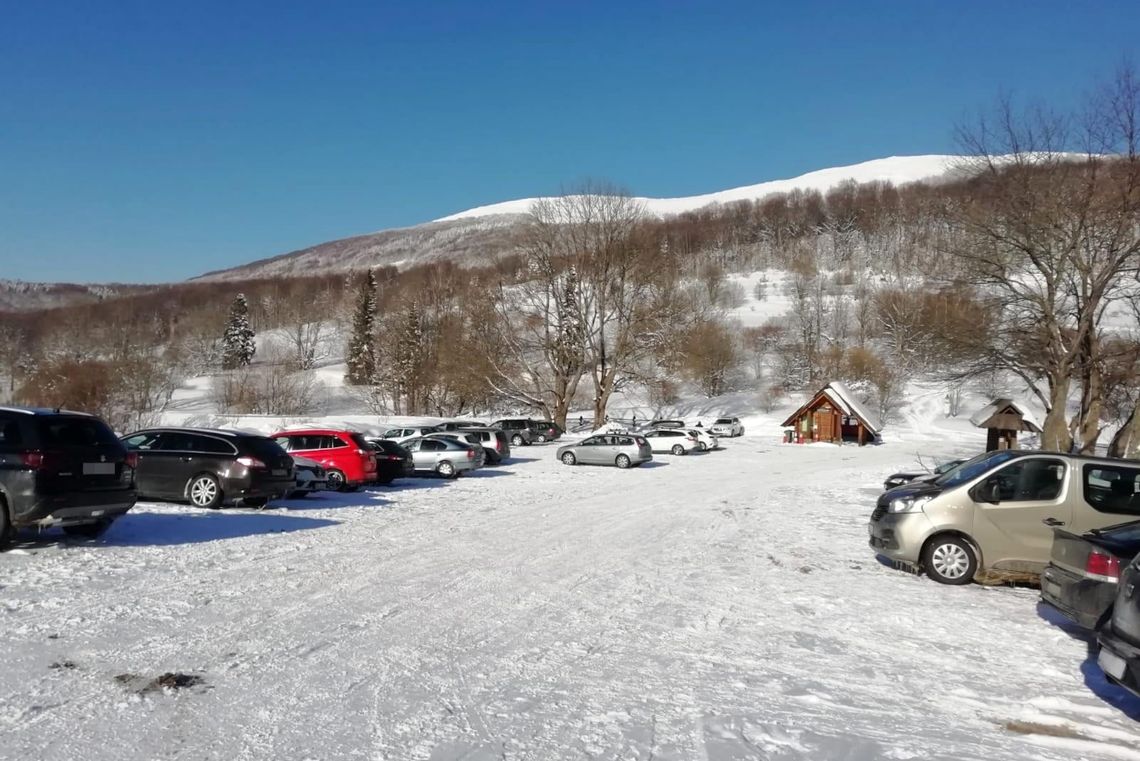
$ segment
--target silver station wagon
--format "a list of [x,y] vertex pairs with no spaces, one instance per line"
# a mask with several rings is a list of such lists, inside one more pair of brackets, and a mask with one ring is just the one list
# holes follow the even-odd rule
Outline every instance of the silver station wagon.
[[591,436],[579,442],[560,447],[557,452],[557,456],[564,464],[571,465],[580,464],[613,465],[623,469],[643,464],[653,459],[650,443],[641,435],[625,433],[606,433]]

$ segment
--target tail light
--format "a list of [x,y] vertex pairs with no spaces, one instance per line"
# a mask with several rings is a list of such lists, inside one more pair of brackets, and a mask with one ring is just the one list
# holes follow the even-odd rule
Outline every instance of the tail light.
[[130,468],[137,469],[138,465],[138,461],[139,457],[137,452],[128,452],[125,458],[125,465]]
[[687,440],[692,443],[696,443],[697,442],[697,438],[693,437],[687,437]]
[[468,449],[467,452],[467,459],[474,459],[475,455],[475,451],[472,449]]
[[402,459],[400,456],[396,455],[387,455],[385,459],[389,460],[390,461],[401,461]]
[[26,468],[35,470],[43,468],[45,463],[45,457],[43,453],[38,451],[25,451],[20,454],[22,464]]
[[266,469],[266,464],[257,458],[249,456],[243,456],[236,459],[238,463],[250,469]]
[[1095,577],[1101,580],[1116,582],[1120,577],[1120,562],[1118,557],[1094,549],[1087,557],[1085,569],[1087,575]]

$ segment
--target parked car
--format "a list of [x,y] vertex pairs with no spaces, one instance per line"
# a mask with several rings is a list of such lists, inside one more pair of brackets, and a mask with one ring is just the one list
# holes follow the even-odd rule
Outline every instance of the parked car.
[[744,436],[744,426],[737,417],[722,417],[715,420],[708,430],[716,436],[733,437]]
[[686,431],[671,429],[659,429],[649,431],[643,434],[644,439],[648,441],[652,452],[657,453],[669,453],[680,456],[700,449],[698,438]]
[[375,453],[377,465],[376,482],[382,485],[387,485],[397,478],[404,477],[411,477],[414,473],[414,467],[411,454],[406,448],[396,442],[384,439],[368,441]]
[[467,428],[479,428],[486,427],[485,423],[479,421],[467,420],[454,420],[441,423],[436,426],[436,430],[449,432]]
[[327,475],[325,470],[317,461],[297,455],[292,457],[294,465],[295,489],[288,495],[293,498],[302,498],[316,491],[324,490],[327,486]]
[[720,448],[719,440],[716,436],[701,428],[686,429],[686,433],[691,436],[696,438],[698,442],[698,449],[701,451],[708,451]]
[[1041,598],[1079,626],[1089,630],[1098,630],[1108,621],[1118,588],[1121,572],[1140,552],[1140,520],[1079,534],[1055,528],[1050,561],[1041,577]]
[[564,431],[552,421],[529,419],[529,426],[534,440],[540,443],[558,440]]
[[501,430],[485,427],[464,429],[464,432],[476,435],[485,451],[488,464],[493,465],[499,464],[511,456],[511,447],[506,432]]
[[643,427],[646,429],[672,428],[677,429],[683,429],[688,427],[686,423],[682,420],[670,419],[655,419],[650,421]]
[[99,418],[85,413],[24,407],[0,407],[0,549],[4,548],[19,528],[60,526],[68,534],[92,537],[102,534],[115,520],[133,507],[137,498],[135,477],[138,457],[126,450],[108,426]]
[[406,426],[398,428],[393,428],[385,431],[381,438],[400,443],[432,433],[437,432],[441,429],[437,426],[428,426]]
[[1017,579],[1039,576],[1050,559],[1053,528],[1064,527],[1077,534],[1126,521],[1140,512],[1140,463],[1051,452],[1000,450],[981,454],[932,481],[898,487],[881,494],[869,522],[870,545],[875,552],[898,564],[923,569],[930,578],[944,584],[966,584],[982,573],[988,578]]
[[1140,555],[1127,566],[1120,580],[1110,620],[1097,637],[1100,648],[1097,660],[1098,664],[1109,680],[1140,696]]
[[884,490],[888,490],[907,483],[932,481],[966,461],[962,459],[953,459],[938,465],[932,471],[905,471],[892,474],[883,482]]
[[338,429],[315,428],[283,431],[273,434],[273,439],[291,454],[295,453],[316,461],[326,469],[328,488],[335,491],[351,490],[376,480],[376,460],[375,453],[361,433]]
[[531,429],[529,419],[523,418],[500,419],[491,423],[490,427],[504,431],[508,435],[511,447],[530,446],[536,439]]
[[262,507],[270,500],[286,496],[296,488],[293,461],[279,445],[267,437],[243,432],[200,428],[150,428],[130,433],[122,438],[122,443],[139,458],[136,479],[140,498],[186,501],[197,507],[215,509],[238,500],[247,506]]
[[442,432],[430,434],[423,438],[433,438],[438,437],[445,438],[470,445],[475,451],[475,468],[483,467],[487,462],[487,457],[485,449],[481,443],[480,437],[476,434],[464,431],[454,431],[450,432]]
[[586,464],[613,465],[623,469],[640,465],[653,459],[651,446],[649,440],[643,436],[634,434],[599,434],[587,438],[579,442],[560,447],[557,451],[557,456],[565,465]]
[[469,444],[444,437],[433,436],[420,438],[405,442],[403,446],[412,454],[414,468],[416,473],[434,473],[446,478],[457,478],[463,473],[475,470],[476,454],[475,449]]

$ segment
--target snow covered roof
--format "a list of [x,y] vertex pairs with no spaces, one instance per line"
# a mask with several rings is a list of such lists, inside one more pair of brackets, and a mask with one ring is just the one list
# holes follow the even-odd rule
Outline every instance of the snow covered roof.
[[881,430],[881,423],[876,415],[871,412],[855,395],[846,385],[839,381],[832,381],[809,399],[806,403],[796,410],[782,425],[787,426],[794,425],[795,420],[821,395],[827,397],[838,410],[845,415],[855,417],[861,420],[871,434],[878,435]]
[[982,428],[989,427],[988,423],[992,417],[1004,410],[1009,409],[1021,416],[1023,421],[1022,430],[1039,433],[1042,429],[1034,414],[1024,405],[1014,400],[1007,398],[998,398],[971,416],[970,421],[974,426]]

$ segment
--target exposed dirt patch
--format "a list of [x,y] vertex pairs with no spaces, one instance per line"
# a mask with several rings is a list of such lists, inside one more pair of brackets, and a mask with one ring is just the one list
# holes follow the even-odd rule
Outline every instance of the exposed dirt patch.
[[61,661],[54,662],[49,665],[49,669],[57,669],[70,670],[78,668],[78,664],[69,660],[63,660]]
[[143,694],[168,690],[179,690],[206,684],[205,680],[199,675],[176,672],[167,672],[150,679],[143,676],[127,673],[116,675],[114,680],[139,694]]
[[1043,724],[1035,722],[1013,720],[1004,722],[1002,725],[1006,730],[1022,734],[1032,734],[1076,739],[1091,740],[1089,736],[1084,735],[1067,725],[1061,725]]

